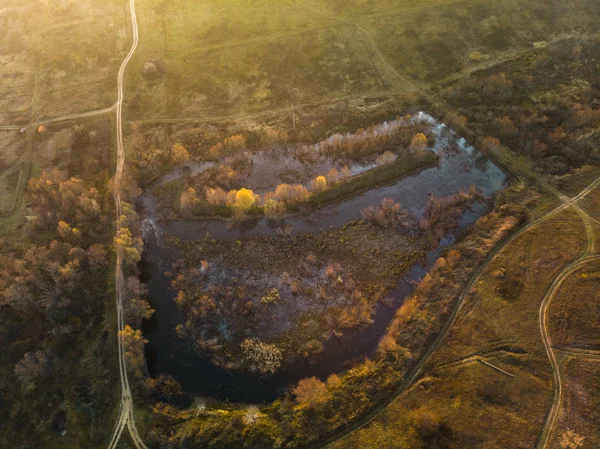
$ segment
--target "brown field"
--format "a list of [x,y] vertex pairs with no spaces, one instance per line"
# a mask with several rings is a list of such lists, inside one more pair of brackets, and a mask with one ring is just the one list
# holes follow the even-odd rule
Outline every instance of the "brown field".
[[549,331],[553,345],[558,348],[577,348],[600,349],[600,289],[600,262],[591,262],[573,273],[564,283],[554,297],[549,309]]
[[[403,394],[382,413],[362,429],[349,435],[333,446],[338,448],[374,447],[387,436],[398,435],[397,446],[385,445],[381,447],[418,447],[434,438],[443,447],[529,448],[534,445],[552,398],[552,373],[541,339],[538,321],[540,303],[552,281],[562,268],[581,254],[585,246],[585,234],[581,222],[573,212],[567,212],[524,233],[503,249],[486,269],[474,286],[442,346],[429,362],[416,385]],[[424,414],[434,416],[438,431],[424,436],[420,423]]]
[[593,448],[600,447],[600,429],[598,425],[600,421],[600,397],[597,392],[600,387],[600,352],[595,357],[582,355],[565,354],[566,359],[563,363],[562,370],[565,381],[565,391],[560,413],[551,439],[549,443],[549,449],[562,449],[569,446],[564,445],[564,441],[573,441],[573,434],[584,438],[581,445],[570,447]]

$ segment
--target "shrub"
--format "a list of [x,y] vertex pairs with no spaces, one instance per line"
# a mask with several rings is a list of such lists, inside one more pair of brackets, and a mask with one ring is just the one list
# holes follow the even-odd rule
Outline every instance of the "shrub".
[[284,214],[286,210],[285,204],[279,202],[273,199],[268,199],[263,206],[264,214],[269,217],[272,217]]
[[308,408],[313,408],[328,398],[329,392],[325,383],[314,377],[307,378],[300,380],[292,392],[296,396],[296,400],[300,406]]
[[361,214],[363,218],[372,223],[382,227],[401,226],[411,229],[415,227],[415,219],[411,214],[398,203],[389,198],[384,198],[381,203],[381,206],[377,207],[371,206],[362,210]]
[[257,372],[264,374],[272,374],[281,366],[281,362],[283,357],[280,349],[275,345],[264,343],[257,339],[245,339],[241,345],[243,361],[250,371]]

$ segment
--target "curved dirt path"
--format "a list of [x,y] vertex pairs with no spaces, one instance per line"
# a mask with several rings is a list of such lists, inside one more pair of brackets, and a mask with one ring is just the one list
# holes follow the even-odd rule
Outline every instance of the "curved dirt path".
[[544,449],[548,444],[556,423],[563,399],[563,392],[564,392],[562,375],[555,350],[552,345],[548,327],[548,308],[553,298],[568,277],[584,265],[590,262],[595,261],[600,259],[600,255],[593,255],[595,247],[594,230],[590,223],[589,217],[583,212],[582,218],[586,224],[586,229],[588,237],[588,245],[584,253],[577,260],[566,266],[556,278],[548,290],[540,306],[539,319],[540,330],[544,346],[552,367],[554,387],[554,399],[548,414],[536,446],[537,449]]
[[[135,0],[130,0],[130,8],[133,39],[131,49],[123,61],[120,68],[117,81],[118,87],[118,99],[115,106],[117,113],[116,121],[117,125],[117,161],[114,182],[115,188],[116,224],[118,230],[119,220],[122,212],[120,192],[125,158],[123,141],[122,118],[124,91],[124,76],[126,68],[137,48],[139,39],[137,21],[135,10]],[[138,433],[135,423],[133,402],[127,373],[124,348],[120,336],[118,336],[119,366],[121,389],[121,397],[119,409],[119,416],[108,449],[114,449],[120,440],[123,431],[126,426],[132,441],[137,449],[147,449]],[[123,254],[122,249],[118,249],[116,255],[115,282],[117,317],[117,332],[123,331],[124,326],[123,300],[125,289],[123,271]]]
[[91,111],[60,116],[39,121],[29,123],[21,126],[15,125],[10,125],[0,126],[0,130],[20,130],[56,122],[88,117],[106,114],[111,112],[118,108],[118,103],[116,103],[109,107],[103,109]]

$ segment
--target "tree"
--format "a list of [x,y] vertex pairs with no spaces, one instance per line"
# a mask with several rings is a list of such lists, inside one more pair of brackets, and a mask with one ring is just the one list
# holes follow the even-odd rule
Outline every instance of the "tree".
[[492,151],[496,150],[500,147],[500,143],[498,139],[490,136],[488,136],[483,139],[481,143],[481,149],[484,151]]
[[329,393],[325,383],[313,376],[313,377],[303,379],[299,381],[293,392],[299,405],[308,408],[314,408],[328,397]]
[[244,424],[249,425],[254,425],[258,421],[262,414],[261,414],[260,410],[257,406],[253,405],[251,405],[245,410],[243,420]]
[[205,188],[205,197],[207,202],[212,205],[227,205],[227,193],[220,187],[215,188]]
[[330,375],[327,379],[326,383],[328,388],[331,389],[339,388],[343,383],[342,379],[336,374],[335,373]]
[[246,211],[256,204],[256,196],[253,191],[245,188],[241,188],[235,195],[235,199],[234,208],[242,213],[246,212]]
[[125,328],[119,332],[119,337],[124,347],[126,364],[128,369],[137,377],[141,377],[145,366],[144,350],[144,346],[148,341],[144,339],[141,330],[135,330],[128,325],[125,325]]
[[114,243],[116,251],[123,251],[124,261],[129,264],[133,264],[138,263],[141,259],[141,253],[143,244],[140,237],[133,237],[131,231],[127,228],[120,228],[117,234],[114,238]]
[[411,414],[411,420],[415,428],[421,437],[428,439],[436,435],[440,431],[441,423],[440,418],[432,411],[424,407],[414,410]]
[[427,147],[428,141],[426,136],[422,133],[417,133],[412,139],[409,148],[412,152],[423,150]]
[[279,184],[276,188],[275,192],[271,196],[276,200],[280,202],[291,204],[292,203],[297,203],[307,201],[310,196],[310,192],[303,186],[299,184],[294,185],[286,184]]
[[92,268],[96,268],[106,264],[107,260],[107,252],[103,245],[99,244],[94,244],[89,247],[87,251],[87,256],[88,262]]
[[327,189],[327,179],[323,176],[319,176],[313,180],[312,185],[314,191],[321,192]]
[[57,228],[57,231],[61,238],[69,242],[75,242],[79,240],[81,236],[81,232],[76,228],[71,228],[69,224],[63,221],[59,221]]
[[352,176],[353,175],[351,170],[348,166],[344,166],[340,172],[339,177],[340,180],[348,178]]
[[190,158],[189,152],[187,150],[181,143],[175,143],[171,148],[171,158],[175,164],[182,164],[188,161]]
[[286,210],[285,204],[279,202],[273,199],[268,199],[263,206],[263,209],[266,216],[271,217],[284,214]]
[[376,158],[376,164],[378,165],[382,165],[393,161],[397,159],[398,156],[390,151],[386,151],[381,155]]
[[196,190],[190,187],[185,191],[181,193],[180,201],[181,209],[187,212],[189,212],[198,201],[197,194]]
[[35,389],[37,379],[48,374],[50,363],[49,359],[44,351],[39,350],[26,353],[23,357],[15,366],[14,371],[18,381],[25,392],[30,392]]
[[515,137],[518,133],[518,131],[511,120],[508,116],[502,116],[504,117],[499,117],[494,120],[494,126],[500,135],[505,138],[511,138]]
[[142,320],[147,320],[153,315],[154,311],[150,305],[145,299],[139,298],[130,299],[125,311],[126,317],[126,322],[138,327],[141,325]]
[[244,147],[246,143],[246,139],[241,135],[234,135],[229,137],[224,140],[224,146],[229,148],[236,149],[242,148]]
[[151,378],[146,381],[146,384],[150,391],[154,399],[158,402],[174,402],[180,399],[183,395],[182,388],[178,381],[171,376],[162,374],[155,378]]
[[326,178],[327,184],[332,185],[336,183],[340,178],[340,174],[336,168],[333,168],[327,173]]

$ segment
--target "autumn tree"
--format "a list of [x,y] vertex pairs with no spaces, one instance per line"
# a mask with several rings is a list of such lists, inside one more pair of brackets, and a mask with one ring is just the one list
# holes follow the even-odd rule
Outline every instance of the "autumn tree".
[[398,156],[390,151],[386,151],[381,155],[376,158],[376,164],[378,165],[382,165],[393,161],[397,159]]
[[129,303],[125,311],[126,318],[126,322],[131,324],[135,326],[140,326],[142,321],[150,319],[154,312],[148,301],[142,298],[132,298]]
[[15,366],[14,371],[18,381],[25,392],[30,392],[35,389],[38,378],[47,375],[50,368],[50,360],[44,351],[38,350],[37,351],[27,352],[23,357]]
[[412,139],[410,143],[409,149],[413,152],[424,150],[427,146],[428,142],[427,137],[422,133],[417,133]]
[[215,188],[205,188],[205,197],[207,202],[212,205],[226,205],[227,201],[227,194],[220,186]]
[[327,189],[327,179],[323,176],[318,176],[313,180],[312,185],[313,190],[317,192],[321,192]]
[[341,180],[346,179],[352,176],[353,175],[351,170],[348,166],[344,166],[340,171],[339,174],[339,179]]
[[189,152],[187,150],[181,143],[175,143],[171,148],[171,158],[175,164],[179,165],[187,162],[190,158]]
[[144,349],[144,345],[148,342],[143,337],[141,330],[135,330],[128,325],[125,325],[124,329],[119,332],[119,337],[124,348],[126,365],[129,371],[133,373],[137,377],[141,377],[145,368]]
[[332,185],[339,181],[340,179],[340,175],[339,171],[335,168],[333,168],[329,170],[329,171],[325,177],[326,177],[326,181],[328,185]]
[[302,202],[307,201],[310,197],[310,192],[303,186],[299,184],[294,185],[286,184],[279,184],[274,192],[270,196],[269,194],[265,195],[265,198],[272,198],[278,201],[289,204]]
[[77,242],[81,237],[81,232],[77,228],[73,227],[73,228],[67,223],[63,221],[59,221],[57,228],[57,231],[60,237],[66,241],[71,242]]
[[257,203],[260,199],[259,195],[255,195],[253,191],[245,188],[243,188],[236,192],[235,196],[235,200],[233,206],[238,214],[242,215],[246,212]]
[[106,264],[107,260],[107,252],[105,248],[102,244],[93,244],[88,248],[87,253],[87,258],[89,265],[93,268],[97,268]]
[[155,378],[150,378],[146,380],[146,385],[155,401],[160,402],[175,402],[183,397],[183,393],[182,388],[178,381],[169,375],[162,374]]
[[310,409],[315,407],[319,404],[326,400],[329,394],[328,389],[325,383],[313,376],[309,378],[301,379],[293,390],[293,392],[299,405]]
[[120,228],[113,240],[116,251],[122,251],[123,253],[124,259],[127,264],[137,264],[141,259],[141,255],[143,243],[141,237],[133,237],[131,231],[127,228]]
[[484,138],[481,142],[481,149],[484,151],[492,151],[496,150],[500,147],[500,143],[498,139],[490,136]]
[[188,212],[192,210],[192,208],[198,203],[197,193],[195,189],[190,187],[182,193],[180,199],[180,203],[182,211]]
[[498,132],[501,137],[507,138],[511,138],[515,137],[518,133],[518,129],[514,125],[510,118],[507,116],[502,116],[504,117],[499,117],[494,120],[494,126]]
[[284,214],[286,210],[285,204],[279,202],[273,199],[269,199],[264,203],[263,208],[264,212],[267,217],[272,217]]

